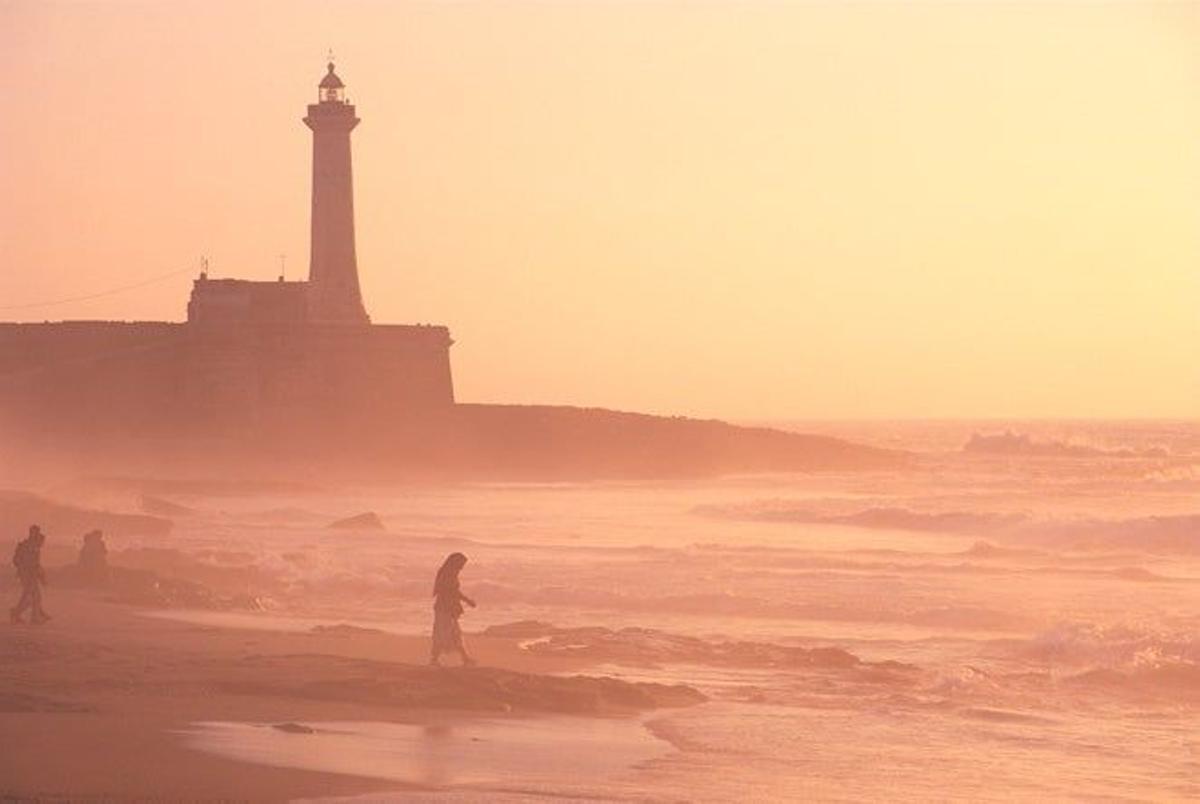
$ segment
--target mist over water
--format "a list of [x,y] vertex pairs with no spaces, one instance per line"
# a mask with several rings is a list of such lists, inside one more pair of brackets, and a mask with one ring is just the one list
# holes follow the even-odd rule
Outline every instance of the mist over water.
[[[545,780],[528,792],[699,799],[816,796],[840,798],[1195,797],[1200,791],[1200,424],[1072,423],[826,425],[830,434],[919,452],[916,466],[902,471],[747,477],[670,483],[488,484],[263,496],[173,496],[175,528],[169,539],[112,542],[117,557],[223,568],[228,588],[261,596],[266,613],[207,616],[270,628],[342,623],[406,633],[429,630],[433,571],[450,550],[470,556],[462,587],[481,604],[462,620],[467,633],[521,621],[531,655],[585,655],[614,676],[692,683],[713,698],[707,705],[652,715],[644,726],[673,749],[599,778]],[[387,530],[331,530],[328,522],[367,511],[377,511]],[[992,436],[1019,432],[998,450],[962,449],[976,432]],[[474,788],[502,787],[497,778],[471,778]]]

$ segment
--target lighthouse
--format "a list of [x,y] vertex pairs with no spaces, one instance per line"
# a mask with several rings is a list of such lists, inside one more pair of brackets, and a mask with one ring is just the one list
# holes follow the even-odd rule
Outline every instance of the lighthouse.
[[356,263],[350,134],[359,122],[354,106],[345,100],[344,84],[336,74],[334,64],[330,61],[326,74],[318,85],[318,103],[308,105],[304,122],[313,132],[310,262],[308,297],[308,319],[314,323],[360,325],[370,323],[362,301]]

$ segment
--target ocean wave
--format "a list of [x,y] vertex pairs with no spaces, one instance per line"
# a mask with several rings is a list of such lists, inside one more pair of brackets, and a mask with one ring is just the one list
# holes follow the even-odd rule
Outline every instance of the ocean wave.
[[960,665],[939,670],[922,692],[928,695],[936,696],[940,699],[968,696],[978,697],[982,695],[989,699],[994,699],[1004,691],[1003,678],[988,671],[972,665]]
[[1019,711],[989,707],[968,707],[959,712],[960,717],[994,723],[1010,723],[1042,726],[1058,724],[1058,720],[1040,715]]
[[1037,440],[1028,435],[1009,430],[1002,433],[990,434],[975,432],[962,448],[962,452],[969,454],[1033,457],[1068,458],[1168,458],[1172,455],[1168,450],[1158,447],[1136,449],[1111,447],[1085,444],[1074,441],[1055,439]]
[[1109,692],[1125,692],[1153,698],[1168,698],[1174,701],[1185,700],[1192,702],[1200,701],[1200,665],[1188,662],[1171,662],[1167,661],[1155,665],[1131,668],[1098,668],[1086,671],[1070,678],[1069,682],[1075,685],[1101,688]]
[[1108,693],[1120,693],[1194,701],[1200,699],[1200,632],[1192,630],[1173,630],[1137,624],[1120,624],[1064,623],[1044,632],[1019,648],[1018,652],[1023,658],[1044,663],[1056,671],[1067,671],[1060,677],[1073,686],[1102,689]]
[[953,533],[994,532],[1018,526],[1030,521],[1026,515],[966,511],[928,512],[899,507],[869,507],[849,512],[828,513],[806,508],[797,508],[784,501],[766,501],[722,506],[697,506],[693,512],[705,516],[766,522],[797,523],[851,526],[873,529],[888,529]]
[[1193,554],[1200,553],[1200,513],[1168,516],[1155,516],[1118,520],[1086,519],[1032,522],[1021,528],[1015,535],[1022,539],[1055,544],[1067,549],[1088,550],[1133,548],[1147,552]]
[[1080,622],[1059,624],[1035,637],[1018,650],[1023,657],[1051,664],[1116,669],[1134,669],[1160,666],[1164,663],[1186,663],[1200,665],[1200,632],[1188,630],[1172,630],[1137,624],[1099,624]]
[[[1005,644],[1002,654],[992,655],[975,664],[930,668],[929,681],[916,688],[917,702],[930,707],[967,706],[958,713],[970,719],[1026,721],[1030,710],[1041,713],[1067,704],[1066,689],[1116,697],[1163,701],[1192,705],[1200,701],[1200,631],[1164,628],[1143,624],[1099,624],[1084,622],[1063,622],[1028,639]],[[1003,654],[1005,662],[995,662]]]
[[640,667],[657,667],[664,664],[699,665],[728,668],[846,673],[854,681],[876,685],[912,685],[920,675],[919,667],[896,661],[865,661],[840,647],[826,646],[805,647],[744,640],[710,640],[648,628],[631,627],[616,629],[598,626],[562,628],[538,621],[522,621],[489,627],[482,633],[486,636],[517,639],[522,649],[535,656],[569,656],[613,664]]
[[1117,519],[1084,518],[1036,519],[1026,514],[971,511],[948,511],[932,512],[900,507],[871,507],[849,512],[827,513],[777,500],[744,504],[696,507],[693,512],[706,516],[751,521],[849,526],[875,530],[898,530],[984,536],[1069,550],[1134,549],[1150,552],[1200,554],[1200,513]]
[[1031,626],[1032,621],[1023,614],[969,606],[902,607],[888,601],[843,605],[718,592],[665,595],[636,595],[596,588],[583,588],[576,586],[546,586],[533,588],[503,587],[489,586],[488,600],[493,603],[529,605],[552,608],[601,609],[616,612],[626,612],[727,617],[767,620],[818,621],[852,623],[888,623],[947,629],[973,629],[1007,631],[1021,631]]
[[1159,491],[1200,491],[1200,463],[1185,463],[1183,464],[1157,467],[1145,472],[1141,476],[1141,481],[1154,487]]

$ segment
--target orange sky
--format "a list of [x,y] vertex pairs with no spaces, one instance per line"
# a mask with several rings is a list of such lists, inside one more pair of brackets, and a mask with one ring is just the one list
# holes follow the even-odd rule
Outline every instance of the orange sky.
[[1200,401],[1200,5],[715,3],[57,3],[0,1],[0,261],[0,319],[183,318],[190,275],[87,302],[33,308],[16,305],[99,292],[193,265],[206,253],[213,275],[271,279],[283,252],[292,277],[307,275],[310,133],[300,122],[331,46],[363,122],[354,134],[359,266],[368,309],[376,322],[438,322],[451,326],[457,395],[464,401],[554,402],[736,418],[1011,416],[1197,416]]

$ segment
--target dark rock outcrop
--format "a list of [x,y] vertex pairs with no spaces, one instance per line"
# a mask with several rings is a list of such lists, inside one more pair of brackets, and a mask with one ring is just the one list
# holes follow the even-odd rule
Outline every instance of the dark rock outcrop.
[[387,528],[375,512],[366,512],[357,515],[337,520],[326,526],[331,529],[383,531]]
[[147,514],[164,517],[195,516],[195,510],[163,498],[146,495],[142,495],[139,502],[141,510]]
[[638,478],[708,476],[727,473],[867,469],[902,466],[910,457],[903,452],[858,445],[832,437],[791,433],[768,428],[736,426],[722,421],[658,416],[594,408],[544,406],[456,404],[452,429],[439,447],[439,458],[461,474],[511,478]]
[[579,675],[569,677],[533,674],[491,667],[449,668],[396,664],[367,660],[336,659],[318,654],[249,656],[220,676],[226,679],[217,686],[229,693],[357,703],[411,709],[453,709],[469,711],[533,711],[599,715],[695,705],[706,700],[704,695],[688,685],[632,682],[610,677]]
[[77,549],[78,539],[83,533],[98,529],[111,536],[165,536],[171,531],[172,523],[169,519],[138,514],[128,514],[89,509],[56,502],[27,493],[11,491],[0,491],[0,530],[7,533],[23,534],[31,524],[37,523],[48,536],[48,546],[60,546],[69,542],[72,550]]

